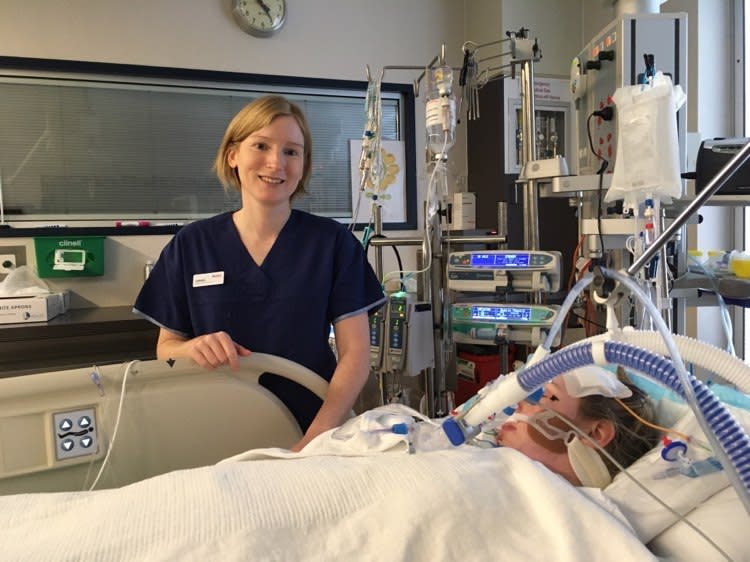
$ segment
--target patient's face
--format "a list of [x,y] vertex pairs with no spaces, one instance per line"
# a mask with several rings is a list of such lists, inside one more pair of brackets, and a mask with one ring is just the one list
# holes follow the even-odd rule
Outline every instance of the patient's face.
[[[567,459],[567,448],[562,439],[548,440],[528,424],[522,421],[509,421],[502,426],[497,438],[498,444],[519,450],[531,458],[543,463],[551,469],[559,472],[559,461]],[[542,406],[555,411],[580,425],[578,418],[580,399],[570,396],[567,392],[561,378],[557,377],[544,387],[544,396],[540,401],[540,405],[535,405],[525,402],[519,403],[518,412],[530,416],[542,410]],[[567,431],[568,428],[560,420],[553,420],[549,423]]]

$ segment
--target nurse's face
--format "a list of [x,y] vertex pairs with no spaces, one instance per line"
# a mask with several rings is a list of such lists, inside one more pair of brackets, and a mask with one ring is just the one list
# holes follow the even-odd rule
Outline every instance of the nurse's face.
[[296,120],[291,116],[278,116],[267,126],[258,130],[230,149],[227,156],[229,165],[236,169],[240,180],[244,203],[249,198],[259,203],[269,205],[281,203],[288,203],[302,176],[304,163],[304,139],[303,134]]

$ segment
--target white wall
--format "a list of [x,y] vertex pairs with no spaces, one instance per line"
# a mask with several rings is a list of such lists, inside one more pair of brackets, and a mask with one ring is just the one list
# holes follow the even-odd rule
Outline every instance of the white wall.
[[541,75],[552,76],[569,77],[571,61],[585,43],[581,43],[582,24],[581,11],[581,0],[536,0],[532,2],[525,0],[503,0],[502,5],[502,19],[503,31],[509,30],[516,31],[521,27],[528,28],[530,37],[537,38],[542,52],[542,59],[535,64],[535,72]]
[[[4,0],[0,5],[0,33],[3,55],[54,58],[298,76],[364,80],[364,64],[379,67],[386,64],[425,64],[438,51],[441,42],[446,42],[454,59],[458,59],[463,22],[463,4],[454,0],[409,0],[407,6],[403,1],[325,0],[289,1],[287,21],[283,30],[273,38],[257,39],[242,32],[231,16],[231,0],[198,1],[174,0],[102,0],[95,2],[88,0],[42,1]],[[404,76],[402,81],[410,82],[410,76]]]
[[[447,62],[454,67],[460,65],[462,58],[460,46],[464,40],[464,3],[456,0],[321,0],[289,1],[287,22],[279,34],[271,38],[259,39],[246,34],[236,25],[231,14],[231,0],[127,0],[67,0],[60,2],[53,0],[1,0],[0,5],[0,55],[131,64],[318,78],[365,80],[365,64],[377,73],[385,65],[427,65],[445,42]],[[164,243],[164,236],[138,243],[136,252],[126,246],[133,241],[122,238],[107,242],[124,262],[117,265],[117,273],[138,271],[140,275],[77,282],[71,287],[80,295],[79,304],[112,305],[130,304],[139,286],[144,261],[157,255]],[[423,95],[416,101],[418,200],[423,201],[426,182],[422,157],[424,149]],[[454,182],[466,177],[465,133],[459,129],[456,145],[451,152],[450,168]],[[412,83],[419,71],[387,71],[386,82]],[[413,251],[402,252],[407,267],[415,267]],[[395,264],[386,262],[385,271],[396,269]],[[8,245],[18,244],[18,240],[7,240]],[[391,260],[391,252],[385,252],[386,259]]]

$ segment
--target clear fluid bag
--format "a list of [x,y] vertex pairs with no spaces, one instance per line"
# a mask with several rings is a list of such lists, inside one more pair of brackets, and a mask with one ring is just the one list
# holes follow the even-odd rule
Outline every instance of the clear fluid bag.
[[675,112],[685,103],[685,96],[680,86],[673,86],[671,78],[657,71],[651,84],[624,87],[617,90],[613,96],[616,108],[617,130],[617,146],[615,167],[611,185],[605,197],[606,202],[623,199],[626,207],[633,208],[648,197],[667,202],[682,195],[682,183],[680,174],[679,145]]

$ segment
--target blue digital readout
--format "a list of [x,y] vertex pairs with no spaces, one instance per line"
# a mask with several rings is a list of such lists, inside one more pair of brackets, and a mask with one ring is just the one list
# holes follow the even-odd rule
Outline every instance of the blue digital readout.
[[526,253],[513,254],[507,253],[471,253],[471,266],[488,267],[515,268],[525,268],[529,267],[530,261],[530,254]]
[[531,307],[517,307],[495,306],[472,306],[471,311],[471,316],[473,320],[486,321],[530,321],[532,312]]

